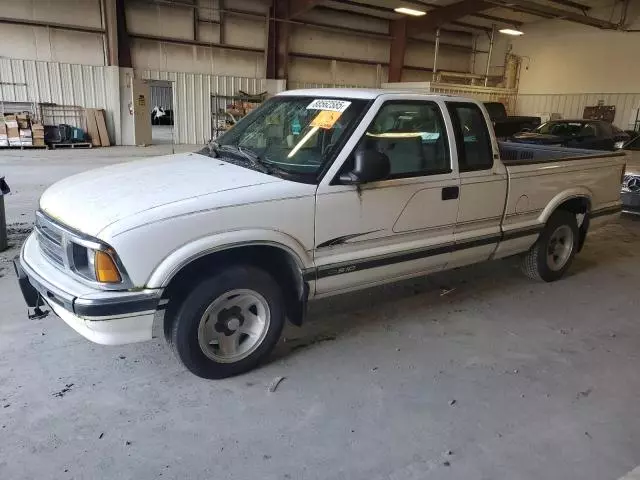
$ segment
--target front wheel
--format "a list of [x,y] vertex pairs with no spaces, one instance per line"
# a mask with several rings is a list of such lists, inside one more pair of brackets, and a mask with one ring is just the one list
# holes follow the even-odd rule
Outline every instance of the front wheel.
[[552,214],[537,241],[524,256],[522,265],[524,273],[531,278],[551,282],[560,279],[570,266],[576,253],[579,239],[579,231],[575,215],[567,211],[559,210]]
[[202,378],[219,379],[243,373],[255,367],[269,354],[279,339],[285,320],[282,292],[273,278],[266,271],[250,266],[231,266],[198,284],[184,299],[172,320],[171,343],[178,358],[189,371]]

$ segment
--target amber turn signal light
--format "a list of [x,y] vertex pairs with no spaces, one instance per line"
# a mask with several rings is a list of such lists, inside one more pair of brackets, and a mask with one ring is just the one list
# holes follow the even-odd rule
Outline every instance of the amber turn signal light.
[[121,277],[113,259],[107,252],[101,251],[96,251],[95,256],[95,268],[96,278],[98,282],[107,283],[117,283],[121,282]]

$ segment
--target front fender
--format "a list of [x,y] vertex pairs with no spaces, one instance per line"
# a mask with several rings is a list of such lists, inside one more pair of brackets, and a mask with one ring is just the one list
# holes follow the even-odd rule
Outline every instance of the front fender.
[[288,235],[278,231],[262,229],[242,229],[244,230],[228,231],[200,238],[184,245],[175,250],[165,257],[162,261],[153,271],[146,283],[147,288],[165,288],[173,277],[185,266],[200,257],[216,252],[249,245],[268,245],[280,248],[288,252],[292,257],[302,272],[313,267],[313,261],[300,242]]

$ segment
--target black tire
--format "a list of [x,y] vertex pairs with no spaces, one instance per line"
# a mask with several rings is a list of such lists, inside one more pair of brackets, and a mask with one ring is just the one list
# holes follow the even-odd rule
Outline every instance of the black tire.
[[[522,270],[530,278],[547,282],[555,281],[561,278],[569,268],[578,249],[579,233],[576,217],[574,214],[564,210],[558,210],[552,214],[535,244],[531,248],[524,256],[522,263]],[[562,264],[561,268],[554,269],[550,267],[547,256],[551,245],[552,236],[557,230],[563,226],[568,227],[572,233],[572,239],[571,250],[568,257]]]
[[[197,284],[184,298],[171,321],[170,343],[177,357],[186,368],[199,377],[209,379],[220,379],[244,373],[254,368],[267,357],[279,340],[285,321],[285,310],[282,292],[273,277],[263,270],[250,266],[230,266]],[[244,289],[256,292],[266,300],[270,315],[270,322],[263,339],[250,355],[232,363],[224,363],[216,361],[205,354],[198,339],[200,322],[210,304],[226,293],[237,289]]]

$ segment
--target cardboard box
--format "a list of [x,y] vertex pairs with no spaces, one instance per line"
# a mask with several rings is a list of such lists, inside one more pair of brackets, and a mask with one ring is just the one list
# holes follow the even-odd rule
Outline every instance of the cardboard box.
[[5,147],[9,145],[8,138],[5,132],[4,134],[0,133],[0,145],[1,147]]
[[30,126],[29,115],[27,114],[19,114],[15,116],[17,121],[20,129],[28,129]]
[[31,129],[20,129],[19,132],[20,137],[23,138],[32,138],[32,133]]
[[44,139],[44,125],[35,123],[33,123],[32,126],[32,136],[34,139],[39,138]]
[[85,118],[87,129],[87,133],[91,140],[92,146],[101,146],[101,141],[97,121],[97,109],[87,108],[89,109],[85,109]]
[[44,138],[33,137],[33,146],[45,146],[45,143]]
[[105,116],[105,111],[101,109],[96,109],[96,121],[98,129],[100,140],[101,146],[106,147],[111,146],[106,125]]
[[18,127],[16,115],[10,114],[8,114],[4,116],[4,120],[7,127]]
[[3,120],[2,122],[1,120],[0,125],[0,135],[5,135],[6,138],[7,132],[7,128]]

